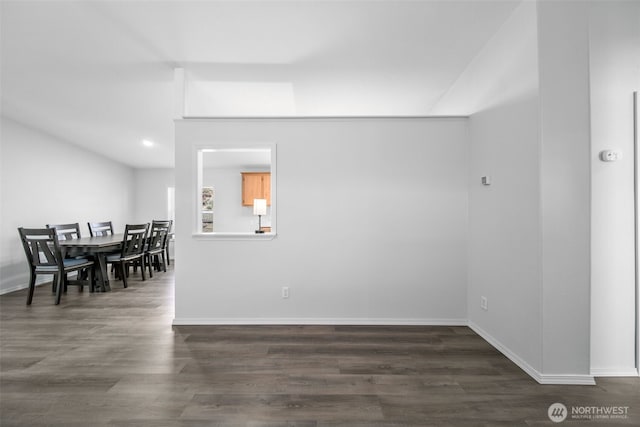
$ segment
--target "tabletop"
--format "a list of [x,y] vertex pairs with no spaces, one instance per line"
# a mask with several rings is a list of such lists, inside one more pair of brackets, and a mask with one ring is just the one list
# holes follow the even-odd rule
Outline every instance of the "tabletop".
[[60,240],[59,243],[61,247],[88,247],[99,248],[104,247],[115,246],[122,243],[124,235],[122,234],[112,234],[114,235],[100,236],[88,237],[84,237],[77,239],[64,240]]

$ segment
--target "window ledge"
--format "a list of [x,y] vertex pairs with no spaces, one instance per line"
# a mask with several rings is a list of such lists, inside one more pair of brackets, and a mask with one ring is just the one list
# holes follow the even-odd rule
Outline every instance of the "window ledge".
[[220,232],[214,232],[210,233],[193,233],[192,236],[194,239],[201,240],[272,240],[275,238],[276,234],[272,232],[270,233],[256,234],[258,233],[242,233]]

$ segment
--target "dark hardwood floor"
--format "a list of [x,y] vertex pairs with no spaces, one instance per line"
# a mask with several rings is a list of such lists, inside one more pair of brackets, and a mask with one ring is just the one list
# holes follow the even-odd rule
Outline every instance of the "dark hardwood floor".
[[568,419],[561,424],[610,425],[640,425],[640,378],[598,379],[596,386],[541,386],[467,327],[248,326],[224,326],[172,327],[173,311],[173,267],[143,282],[133,274],[127,290],[118,282],[112,283],[113,292],[92,294],[71,288],[57,307],[48,285],[37,288],[32,307],[25,306],[26,291],[0,296],[0,426],[142,426],[165,427],[188,426],[308,427],[453,426],[525,426],[554,425],[546,414],[551,403],[560,402],[569,407],[628,407],[627,418],[588,420]]

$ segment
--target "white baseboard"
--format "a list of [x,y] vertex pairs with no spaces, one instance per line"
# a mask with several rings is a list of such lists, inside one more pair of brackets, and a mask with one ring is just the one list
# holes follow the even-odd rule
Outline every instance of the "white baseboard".
[[575,375],[571,374],[567,375],[543,374],[538,371],[500,342],[473,322],[469,320],[468,326],[486,341],[507,357],[540,384],[575,385],[595,385],[595,378],[591,375]]
[[[6,288],[0,289],[0,295],[4,295],[13,292],[22,290],[28,288],[29,277],[27,275],[23,283]],[[38,277],[36,280],[36,287],[46,283],[51,283],[51,279],[47,279],[46,277]]]
[[25,289],[29,286],[27,285],[17,285],[12,287],[0,290],[0,295],[2,295],[17,291]]
[[619,369],[603,368],[591,368],[591,374],[595,377],[638,377],[639,375],[638,370],[634,368]]
[[386,325],[397,326],[467,326],[467,319],[412,319],[382,318],[378,319],[372,318],[177,318],[173,319],[173,325],[179,326],[182,325],[366,325],[371,325],[382,326]]
[[540,374],[541,379],[539,380],[535,378],[540,384],[551,385],[597,385],[594,377],[590,375],[576,375],[546,374]]

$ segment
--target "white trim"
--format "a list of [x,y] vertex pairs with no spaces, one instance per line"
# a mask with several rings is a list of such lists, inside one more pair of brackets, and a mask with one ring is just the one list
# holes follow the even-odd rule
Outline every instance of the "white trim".
[[533,378],[541,384],[546,385],[579,385],[592,386],[597,384],[594,377],[590,375],[576,375],[570,374],[566,375],[558,374],[541,374],[541,379]]
[[[193,146],[192,162],[193,168],[192,182],[191,187],[194,192],[192,199],[191,208],[193,213],[192,234],[193,238],[208,240],[272,240],[277,233],[277,143],[273,142],[243,142],[239,143],[214,144],[202,143]],[[210,233],[202,233],[202,222],[201,197],[203,185],[202,181],[203,177],[203,152],[210,150],[230,151],[237,151],[238,149],[249,150],[259,150],[268,149],[270,152],[270,173],[271,177],[270,181],[271,187],[270,191],[271,205],[271,233],[240,233],[236,232]]]
[[595,385],[595,380],[592,375],[554,374],[543,374],[538,371],[496,339],[473,322],[469,320],[468,326],[475,332],[518,366],[540,384],[576,385]]
[[0,290],[0,295],[4,295],[9,293],[21,290],[26,289],[28,288],[28,284],[21,284],[23,285],[18,285],[5,289]]
[[635,295],[636,299],[635,304],[635,333],[636,347],[635,352],[636,374],[640,377],[640,98],[640,92],[636,91],[633,94],[633,106],[634,112],[633,116],[634,138],[634,218],[635,234],[634,238],[635,242]]
[[172,325],[176,326],[185,325],[366,325],[364,326],[373,325],[380,326],[384,325],[399,326],[467,326],[467,319],[408,319],[386,318],[377,319],[369,318],[174,318]]
[[272,240],[276,237],[276,233],[230,233],[220,232],[204,233],[193,233],[192,236],[194,239],[201,240],[222,240],[226,241],[233,240]]
[[636,369],[625,369],[603,368],[591,368],[591,374],[595,377],[637,377],[638,373]]
[[437,120],[442,119],[446,120],[453,119],[468,119],[470,115],[445,115],[441,116],[423,115],[366,115],[362,116],[352,115],[324,115],[326,116],[318,115],[284,115],[262,116],[206,116],[186,115],[182,117],[174,119],[174,121],[193,121],[224,120],[314,120],[363,120],[371,119],[375,120],[384,119],[430,119]]
[[[16,275],[6,278],[5,282],[8,282],[16,280],[20,280],[22,283],[4,289],[0,289],[0,295],[4,295],[12,292],[19,291],[24,289],[28,289],[29,285],[29,275],[28,273],[25,275]],[[40,276],[36,278],[35,286],[39,286],[43,284],[51,284],[53,280],[44,275],[40,275]]]

